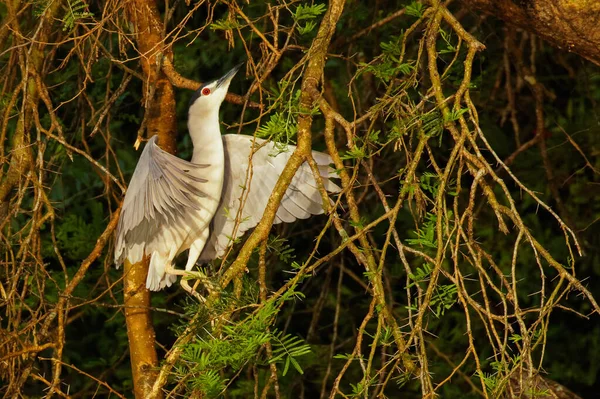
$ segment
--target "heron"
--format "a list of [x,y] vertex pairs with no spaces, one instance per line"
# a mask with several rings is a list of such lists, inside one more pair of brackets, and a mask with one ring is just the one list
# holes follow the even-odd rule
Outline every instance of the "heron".
[[[218,79],[203,84],[192,96],[189,105],[187,125],[193,146],[193,153],[190,162],[163,151],[157,144],[157,135],[148,140],[139,159],[126,192],[116,232],[114,259],[117,268],[126,260],[133,264],[149,256],[149,268],[145,286],[153,292],[172,285],[179,275],[200,278],[199,272],[191,272],[197,262],[205,263],[222,257],[233,242],[258,224],[265,210],[271,193],[295,146],[237,134],[221,134],[219,110],[228,90],[231,81],[240,68],[241,63]],[[309,165],[305,162],[296,173],[277,210],[274,223],[291,222],[324,213],[323,201]],[[329,155],[313,150],[312,155],[317,164],[325,189],[333,194],[341,190],[331,179],[337,177],[330,166],[332,161]],[[174,268],[174,259],[187,249],[189,254],[184,270]],[[184,276],[180,284],[184,290],[200,299],[188,282]]]

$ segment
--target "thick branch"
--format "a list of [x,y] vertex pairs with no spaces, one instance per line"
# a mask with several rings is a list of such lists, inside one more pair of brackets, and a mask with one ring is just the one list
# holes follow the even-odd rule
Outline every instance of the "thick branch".
[[156,368],[158,364],[157,354],[155,348],[155,338],[150,309],[150,292],[145,286],[148,269],[148,263],[143,261],[135,264],[124,261],[124,292],[125,314],[127,326],[131,364],[134,384],[135,398],[146,398],[157,375]]
[[310,92],[316,89],[322,77],[328,48],[344,6],[344,0],[335,0],[329,3],[329,7],[323,18],[317,35],[313,42],[308,55],[308,65],[303,77],[300,108],[308,112],[298,116],[298,140],[297,147],[281,174],[271,195],[266,209],[261,220],[242,248],[236,260],[225,273],[221,282],[222,286],[227,286],[234,278],[242,273],[254,248],[267,238],[283,196],[298,169],[311,154],[311,137],[312,115],[307,111],[313,108],[313,99]]
[[[137,0],[129,3],[129,16],[136,28],[137,40],[145,79],[144,92],[144,103],[146,110],[144,121],[148,137],[158,135],[160,147],[172,153],[176,150],[176,127],[175,100],[173,87],[161,68],[163,55],[166,51],[162,35],[163,27],[155,0]],[[134,264],[125,261],[124,274],[124,294],[131,363],[134,383],[135,398],[147,398],[153,383],[157,376],[156,368],[158,364],[155,346],[155,337],[150,310],[150,294],[145,285],[148,268],[147,260]]]
[[[173,86],[186,89],[193,90],[195,91],[201,87],[202,83],[181,76],[175,69],[170,58],[164,56],[163,61],[162,70]],[[228,92],[225,99],[227,101],[234,104],[243,105],[245,101],[244,97],[230,92]],[[251,108],[262,108],[261,104],[252,101],[248,101],[247,106]]]
[[596,28],[600,22],[600,2],[593,0],[574,1],[570,0],[529,0],[525,1],[505,0],[462,0],[468,7],[477,9],[493,15],[509,23],[520,27],[534,34],[560,48],[580,55],[594,63],[600,66],[600,30]]

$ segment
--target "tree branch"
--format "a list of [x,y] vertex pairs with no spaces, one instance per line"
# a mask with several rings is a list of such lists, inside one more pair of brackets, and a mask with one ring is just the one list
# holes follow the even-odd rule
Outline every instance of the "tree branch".
[[324,16],[317,34],[307,55],[308,63],[303,77],[301,89],[300,109],[307,111],[298,116],[298,142],[296,148],[279,178],[275,187],[269,199],[268,204],[261,220],[255,229],[246,241],[235,261],[224,274],[221,283],[223,287],[227,286],[232,280],[243,272],[253,250],[263,241],[267,239],[277,211],[284,194],[298,169],[311,154],[311,136],[312,116],[309,110],[313,109],[314,101],[310,92],[316,89],[322,77],[328,48],[344,6],[345,0],[333,0]]
[[561,49],[576,53],[600,66],[600,30],[596,28],[600,22],[600,2],[594,1],[548,0],[531,0],[525,1],[503,0],[462,0],[468,8],[480,10],[493,15],[511,24],[522,28],[536,35]]

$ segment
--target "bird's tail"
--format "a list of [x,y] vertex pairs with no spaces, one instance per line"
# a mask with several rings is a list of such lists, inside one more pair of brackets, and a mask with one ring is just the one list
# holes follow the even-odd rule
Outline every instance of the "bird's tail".
[[146,284],[146,288],[152,291],[158,291],[173,284],[176,280],[177,276],[166,273],[165,271],[167,264],[170,264],[171,260],[167,257],[155,251],[152,254],[150,261]]

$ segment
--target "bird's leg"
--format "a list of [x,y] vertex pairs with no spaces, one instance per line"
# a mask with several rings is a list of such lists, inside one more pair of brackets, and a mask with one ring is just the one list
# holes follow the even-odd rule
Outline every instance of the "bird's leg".
[[191,271],[200,255],[205,243],[207,237],[202,237],[197,240],[189,247],[188,260],[186,264],[185,269],[182,274],[182,278],[180,282],[182,288],[202,302],[207,300],[197,292],[193,288],[189,283],[189,280],[194,279],[200,280],[207,288],[210,293],[210,287],[211,285],[206,275],[200,271]]
[[[207,278],[204,273],[200,272],[201,271],[194,272],[187,270],[188,266],[186,264],[186,270],[182,270],[174,268],[172,264],[168,263],[165,267],[165,273],[178,276],[181,276],[180,284],[184,290],[195,297],[201,302],[206,302],[205,298],[201,296],[198,292],[194,291],[188,282],[188,279],[199,279],[203,281]],[[191,267],[189,268],[193,267],[193,263]]]
[[180,284],[184,290],[188,292],[188,293],[196,298],[199,302],[204,303],[206,302],[206,298],[205,298],[196,291],[190,285],[186,279],[183,278],[180,280]]

